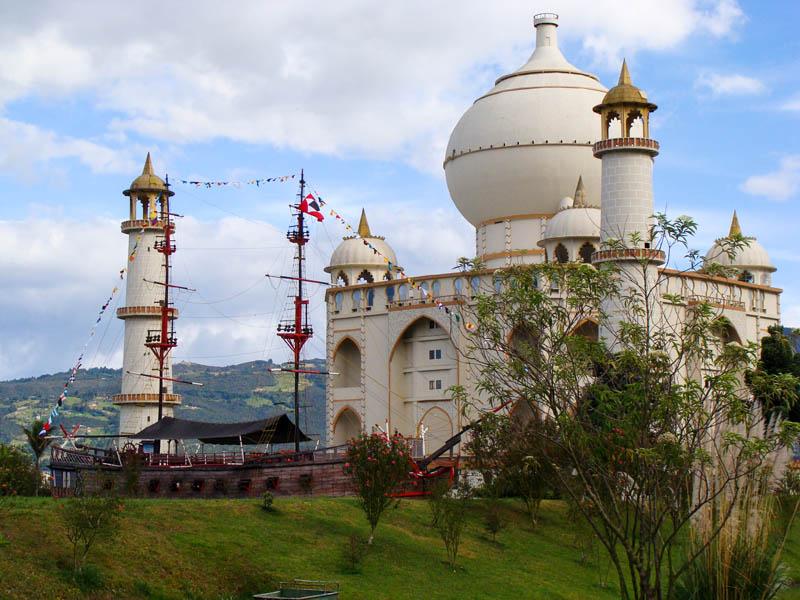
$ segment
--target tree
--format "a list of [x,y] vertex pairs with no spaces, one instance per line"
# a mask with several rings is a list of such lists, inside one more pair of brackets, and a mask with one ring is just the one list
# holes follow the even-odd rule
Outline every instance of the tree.
[[[676,583],[719,533],[739,506],[740,483],[765,463],[768,455],[798,432],[789,423],[764,433],[759,408],[743,381],[745,372],[755,365],[756,345],[728,343],[724,316],[713,299],[725,294],[717,278],[707,277],[705,298],[689,299],[670,293],[669,278],[679,274],[658,269],[648,258],[661,251],[667,260],[680,249],[690,269],[718,273],[712,264],[705,264],[687,245],[697,226],[688,216],[671,221],[659,215],[647,241],[637,234],[626,240],[607,240],[604,247],[625,260],[597,265],[552,263],[512,267],[494,275],[498,280],[497,293],[480,295],[473,306],[477,328],[465,334],[469,342],[465,354],[477,373],[477,392],[495,406],[517,397],[539,418],[553,424],[535,433],[558,452],[549,465],[559,488],[570,496],[606,551],[616,571],[623,599],[649,600],[673,597]],[[679,541],[713,509],[716,520],[701,544],[686,550]],[[723,251],[735,254],[747,241],[735,234],[722,243]],[[599,338],[574,334],[590,319],[598,323]]]
[[344,470],[350,477],[370,527],[369,545],[373,541],[375,529],[383,512],[394,500],[388,495],[396,490],[403,481],[407,480],[410,469],[410,454],[405,440],[399,435],[389,437],[383,434],[362,435],[349,442]]
[[51,439],[39,435],[44,425],[44,421],[38,418],[35,418],[30,428],[21,427],[26,437],[29,446],[34,456],[36,471],[36,480],[34,493],[37,497],[41,486],[41,477],[40,462],[42,456],[51,443]]
[[28,455],[17,447],[0,443],[0,497],[23,495],[33,495],[35,486],[37,471]]
[[101,540],[111,540],[117,533],[117,526],[122,510],[122,505],[119,499],[112,493],[83,493],[85,494],[67,499],[60,503],[58,508],[61,519],[66,531],[66,536],[72,546],[73,569],[76,574],[80,574],[86,563],[87,556],[96,543]]
[[455,571],[456,563],[461,538],[466,522],[467,505],[470,498],[469,490],[464,485],[451,490],[448,483],[440,482],[434,489],[430,499],[430,505],[432,517],[432,524],[439,534],[445,546],[449,566]]
[[800,356],[793,349],[789,339],[785,336],[780,326],[773,326],[768,329],[768,336],[762,338],[760,358],[756,369],[749,371],[746,376],[746,381],[754,396],[760,403],[766,426],[773,424],[778,420],[785,419],[795,422],[800,422]]

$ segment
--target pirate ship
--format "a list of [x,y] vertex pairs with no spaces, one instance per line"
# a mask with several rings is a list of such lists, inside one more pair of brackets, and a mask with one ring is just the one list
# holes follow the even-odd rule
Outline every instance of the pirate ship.
[[[305,251],[311,237],[306,218],[324,219],[315,195],[307,193],[304,172],[300,173],[297,201],[290,205],[293,221],[285,237],[295,248],[292,274],[266,275],[279,278],[291,287],[289,310],[277,325],[277,336],[287,344],[292,361],[274,370],[293,376],[293,418],[280,414],[248,422],[210,423],[174,417],[174,410],[182,400],[172,386],[199,384],[174,378],[171,369],[171,351],[179,344],[174,325],[179,316],[170,294],[175,290],[190,290],[171,279],[171,258],[175,251],[175,219],[181,216],[171,211],[169,179],[163,180],[154,173],[149,153],[142,173],[123,194],[130,198],[130,218],[122,223],[122,231],[130,236],[126,306],[118,309],[117,316],[125,321],[125,345],[122,390],[113,400],[120,408],[119,434],[103,436],[82,435],[61,427],[62,436],[55,436],[49,420],[46,433],[58,441],[51,446],[52,495],[65,496],[106,488],[127,494],[177,497],[256,496],[268,492],[276,494],[305,494],[342,495],[350,492],[348,477],[343,472],[347,445],[321,446],[301,430],[301,378],[311,376],[328,377],[336,374],[305,367],[301,351],[314,334],[308,313],[307,286],[329,284],[306,277]],[[457,444],[460,433],[437,451],[409,465],[409,479],[401,495],[425,494],[431,479],[455,476],[455,463],[441,458]],[[105,439],[107,447],[99,448],[98,439]],[[186,444],[199,446],[191,453]],[[409,439],[412,450],[420,447]]]

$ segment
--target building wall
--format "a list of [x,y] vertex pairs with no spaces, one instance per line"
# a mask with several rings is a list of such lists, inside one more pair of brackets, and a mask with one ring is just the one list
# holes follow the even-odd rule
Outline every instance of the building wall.
[[[417,291],[409,290],[406,298],[402,300],[398,289],[405,281],[382,282],[356,288],[332,288],[327,292],[328,314],[328,362],[335,365],[335,350],[347,337],[359,343],[360,353],[360,387],[337,387],[333,377],[328,384],[327,436],[330,441],[334,439],[336,418],[347,408],[359,415],[362,431],[369,432],[386,426],[407,436],[419,437],[421,421],[433,431],[430,441],[442,439],[446,414],[455,433],[462,425],[461,407],[455,406],[445,389],[451,385],[462,385],[471,397],[480,400],[475,390],[476,378],[465,355],[468,343],[463,325],[435,305],[436,300],[467,315],[472,297],[477,293],[490,293],[494,287],[493,273],[484,271],[478,276],[471,274],[446,274],[414,278],[430,290],[439,289],[436,299],[423,299]],[[664,316],[672,322],[680,322],[685,318],[686,306],[699,301],[711,301],[730,322],[743,342],[759,342],[767,333],[768,327],[780,322],[780,289],[664,269],[663,292],[680,296],[682,302],[678,306],[663,302]],[[442,349],[442,358],[431,362],[428,353],[432,349]],[[430,390],[428,381],[441,378],[442,390]],[[366,306],[366,289],[374,290],[373,306]],[[425,328],[431,319],[441,326],[432,330]],[[354,304],[353,293],[360,290],[360,302]],[[389,287],[395,288],[392,301],[386,291]],[[335,298],[341,293],[339,309]]]

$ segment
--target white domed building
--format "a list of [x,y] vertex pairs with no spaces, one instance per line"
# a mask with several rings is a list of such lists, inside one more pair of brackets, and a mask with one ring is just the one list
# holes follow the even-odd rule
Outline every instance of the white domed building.
[[[701,301],[714,305],[726,318],[727,340],[759,342],[770,326],[780,323],[780,289],[772,287],[773,266],[765,250],[751,237],[749,246],[732,258],[721,252],[718,243],[709,252],[708,259],[733,268],[734,276],[720,277],[709,272],[679,271],[666,267],[664,253],[646,243],[653,223],[653,166],[661,147],[650,135],[649,116],[657,108],[633,82],[624,62],[617,84],[609,90],[595,76],[571,64],[561,53],[557,39],[558,17],[552,13],[534,16],[536,47],[527,62],[514,72],[504,75],[466,110],[450,136],[443,166],[450,195],[457,209],[476,229],[476,255],[485,269],[408,277],[396,268],[397,257],[385,239],[372,235],[363,213],[358,236],[346,238],[333,253],[327,270],[333,284],[327,292],[327,358],[334,375],[327,386],[327,441],[341,444],[357,434],[379,429],[418,438],[417,453],[430,453],[464,426],[462,408],[453,404],[447,389],[458,384],[476,398],[475,377],[465,358],[465,326],[453,316],[468,307],[477,294],[493,292],[497,270],[518,264],[552,261],[598,264],[613,260],[622,270],[646,260],[648,270],[660,272],[663,290],[654,309],[679,322],[690,306]],[[576,334],[608,339],[604,327],[587,320]],[[634,240],[632,247],[619,250],[618,239]],[[736,217],[729,235],[741,234]]]

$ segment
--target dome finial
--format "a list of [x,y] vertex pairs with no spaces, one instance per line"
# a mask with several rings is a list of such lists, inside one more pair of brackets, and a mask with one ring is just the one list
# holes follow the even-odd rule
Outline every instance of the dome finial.
[[622,65],[618,82],[618,85],[633,85],[629,71],[627,66],[626,59],[623,59]]
[[573,208],[582,208],[586,207],[586,194],[582,178],[582,175],[580,175],[578,181],[574,195]]
[[154,175],[154,171],[151,159],[150,151],[147,154],[145,163],[143,168],[142,175]]
[[358,228],[358,233],[359,237],[363,238],[372,237],[372,236],[364,209],[362,207],[362,211]]
[[729,236],[727,237],[741,236],[742,232],[736,211],[734,210],[730,227]]

